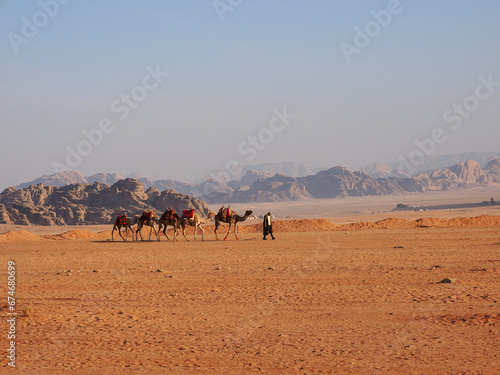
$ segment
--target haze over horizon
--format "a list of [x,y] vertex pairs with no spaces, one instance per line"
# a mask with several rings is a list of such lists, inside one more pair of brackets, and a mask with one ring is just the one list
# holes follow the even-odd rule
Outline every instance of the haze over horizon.
[[1,189],[70,168],[88,175],[103,172],[115,172],[125,176],[133,172],[151,179],[169,178],[190,183],[216,168],[232,172],[242,165],[292,161],[312,167],[345,166],[353,171],[373,162],[388,162],[410,157],[417,165],[421,156],[484,151],[498,152],[500,85],[500,3],[496,1],[372,1],[368,3],[318,0],[306,2],[223,0],[196,2],[152,1],[146,4],[128,0],[116,2],[46,0],[0,3],[0,110],[2,114]]

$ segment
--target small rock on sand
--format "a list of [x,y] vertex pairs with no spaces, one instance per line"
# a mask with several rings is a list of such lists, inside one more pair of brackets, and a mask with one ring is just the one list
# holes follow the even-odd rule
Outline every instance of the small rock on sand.
[[444,279],[437,283],[454,283],[458,280],[454,278],[446,278]]

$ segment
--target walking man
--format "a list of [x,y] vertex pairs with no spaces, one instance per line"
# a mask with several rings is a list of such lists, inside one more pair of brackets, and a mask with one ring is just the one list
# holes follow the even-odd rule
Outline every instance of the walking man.
[[267,240],[266,236],[270,234],[273,240],[276,238],[273,236],[272,222],[271,220],[272,212],[268,212],[264,217],[263,224],[263,240]]

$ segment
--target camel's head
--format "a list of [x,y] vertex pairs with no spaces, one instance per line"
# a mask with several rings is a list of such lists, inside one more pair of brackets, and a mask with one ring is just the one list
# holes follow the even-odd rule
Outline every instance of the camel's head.
[[215,215],[216,217],[216,213],[211,211],[210,210],[207,217],[210,219],[214,217]]
[[246,217],[250,217],[248,216],[252,215],[253,211],[251,210],[247,210],[245,214]]

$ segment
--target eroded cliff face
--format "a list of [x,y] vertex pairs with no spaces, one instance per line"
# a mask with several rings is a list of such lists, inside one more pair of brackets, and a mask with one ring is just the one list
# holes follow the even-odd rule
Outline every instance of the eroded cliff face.
[[178,211],[194,208],[202,215],[208,215],[208,208],[204,201],[170,190],[161,193],[156,189],[152,188],[145,192],[142,183],[134,179],[125,179],[117,182],[111,186],[98,182],[91,184],[73,184],[61,187],[47,186],[40,184],[21,189],[8,188],[0,194],[0,223],[9,224],[62,225],[93,224],[103,224],[112,223],[117,215],[126,213],[130,216],[141,213],[145,210],[154,210],[159,216],[168,207],[172,207]]
[[[361,171],[353,172],[344,167],[338,166],[303,177],[290,177],[283,174],[272,174],[250,171],[239,181],[218,181],[210,179],[195,185],[186,184],[171,180],[159,180],[154,182],[144,179],[120,179],[110,186],[97,180],[113,180],[121,176],[113,174],[92,175],[96,178],[94,183],[76,183],[60,187],[37,184],[21,189],[9,188],[0,194],[0,223],[29,223],[45,225],[53,225],[87,223],[108,223],[118,214],[125,212],[131,215],[141,212],[146,209],[153,209],[161,212],[171,206],[177,210],[196,208],[202,214],[206,214],[208,210],[204,202],[225,204],[230,203],[293,201],[315,198],[327,198],[397,194],[408,192],[443,191],[500,183],[500,159],[494,159],[489,162],[483,170],[477,162],[471,160],[465,161],[446,168],[438,169],[412,177],[397,173],[386,177],[371,176]],[[78,179],[79,175],[65,174],[60,176],[68,180]],[[193,198],[192,194],[200,198]]]

